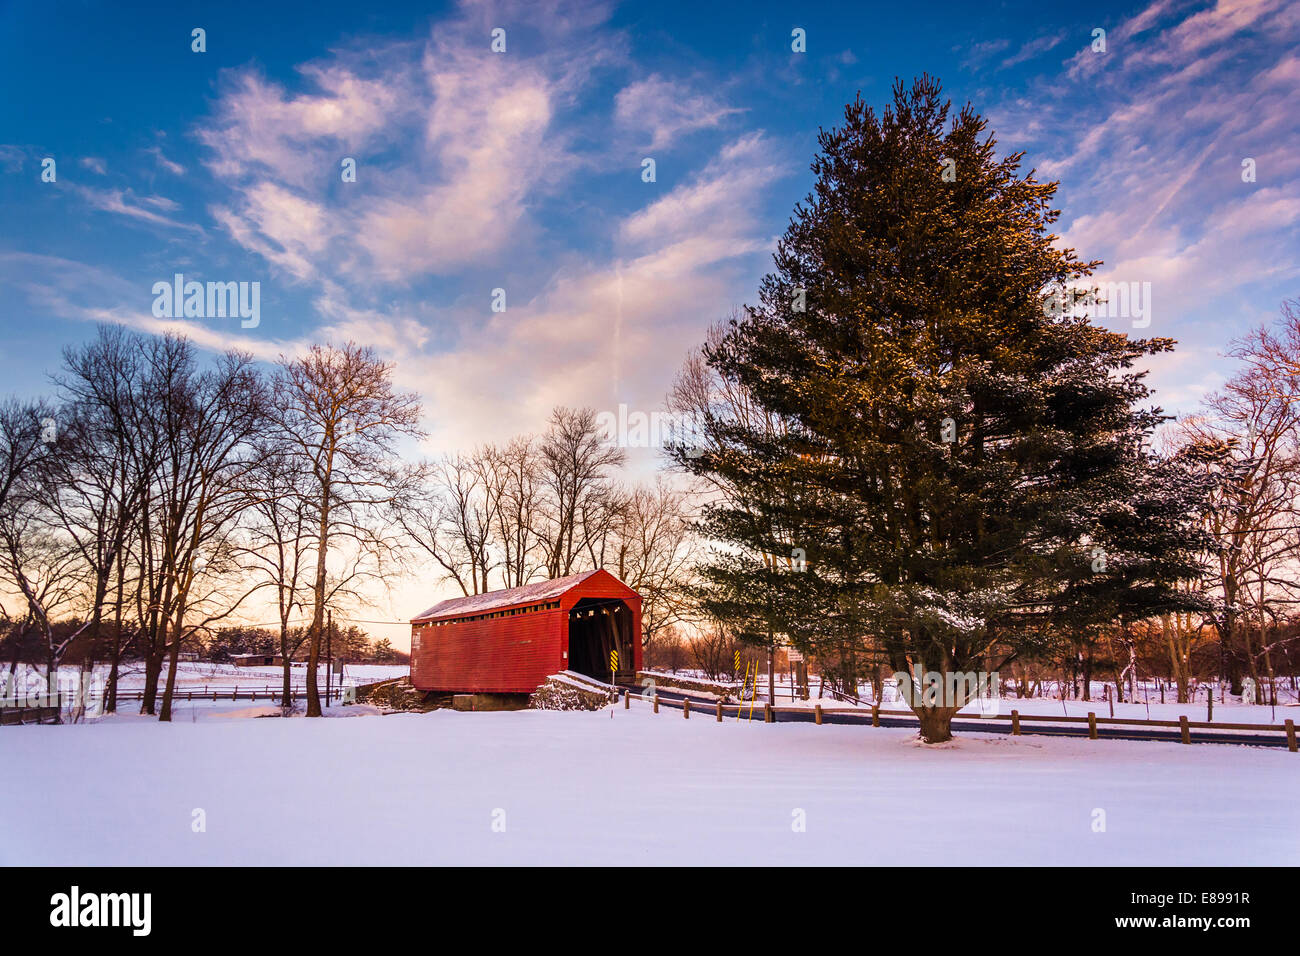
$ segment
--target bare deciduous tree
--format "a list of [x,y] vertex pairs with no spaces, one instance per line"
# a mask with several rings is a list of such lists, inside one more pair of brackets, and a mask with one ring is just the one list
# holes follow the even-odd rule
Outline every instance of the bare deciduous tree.
[[275,592],[282,672],[282,703],[291,701],[291,660],[308,636],[308,630],[291,628],[291,621],[306,604],[312,595],[311,576],[314,562],[313,505],[309,475],[302,467],[299,459],[273,444],[263,444],[255,453],[256,463],[248,476],[249,514],[245,554],[248,565],[264,578]]
[[[398,391],[392,382],[392,364],[382,361],[373,350],[350,342],[341,347],[312,346],[304,356],[280,361],[274,384],[274,413],[278,426],[278,438],[310,474],[315,526],[315,565],[312,600],[312,618],[307,675],[307,716],[322,716],[317,680],[325,613],[332,592],[362,574],[378,576],[396,544],[375,519],[385,509],[411,492],[413,478],[393,463],[399,439],[421,436],[419,396]],[[330,587],[328,564],[335,552],[347,548],[365,560],[354,560],[349,571]]]
[[25,613],[18,640],[34,633],[41,638],[46,679],[53,684],[57,679],[57,669],[68,646],[90,626],[87,621],[66,634],[57,634],[56,625],[59,617],[85,607],[86,575],[77,544],[49,523],[42,502],[44,460],[58,453],[53,450],[57,434],[53,410],[43,403],[6,402],[0,406],[0,573],[7,588],[19,594]]
[[1224,477],[1205,522],[1219,544],[1214,556],[1216,607],[1212,620],[1220,643],[1222,673],[1235,695],[1242,692],[1243,669],[1254,681],[1258,700],[1262,698],[1259,664],[1271,671],[1266,622],[1272,607],[1296,603],[1296,590],[1289,567],[1297,553],[1297,493],[1300,489],[1300,313],[1294,303],[1287,303],[1277,326],[1258,328],[1237,343],[1230,354],[1242,361],[1244,367],[1207,400],[1207,414],[1182,423],[1182,430],[1193,440],[1231,447]]
[[557,578],[573,573],[583,553],[590,550],[590,536],[598,528],[616,499],[611,485],[609,472],[623,464],[626,456],[622,449],[602,441],[594,410],[559,407],[552,414],[549,428],[539,443],[540,481],[549,496],[542,541],[548,578]]

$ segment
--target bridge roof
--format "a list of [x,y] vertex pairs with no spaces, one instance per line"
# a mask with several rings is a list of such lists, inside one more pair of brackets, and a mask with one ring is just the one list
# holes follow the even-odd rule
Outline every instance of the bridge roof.
[[528,584],[518,587],[445,600],[436,604],[413,619],[412,623],[478,614],[553,600],[597,577],[606,578],[623,587],[633,596],[633,591],[608,572],[601,570],[594,570]]

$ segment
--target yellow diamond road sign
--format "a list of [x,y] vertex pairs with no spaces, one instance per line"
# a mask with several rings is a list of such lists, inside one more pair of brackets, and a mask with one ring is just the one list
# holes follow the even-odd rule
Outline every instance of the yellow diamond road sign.
[[618,654],[617,650],[612,650],[610,653],[610,664],[612,672],[618,670]]

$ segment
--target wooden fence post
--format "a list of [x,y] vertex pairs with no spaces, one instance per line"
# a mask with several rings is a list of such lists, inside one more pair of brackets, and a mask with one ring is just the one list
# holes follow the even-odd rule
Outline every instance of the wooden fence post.
[[879,703],[872,703],[872,727],[880,727],[879,718]]
[[717,722],[723,722],[723,704],[721,699],[718,699],[716,706],[716,718]]
[[653,713],[657,714],[659,711],[659,704],[657,694],[652,694],[652,707]]
[[1191,742],[1188,718],[1184,715],[1180,715],[1179,720],[1181,735],[1181,742],[1184,744],[1190,744]]
[[1212,693],[1207,694],[1207,722],[1211,722],[1213,719],[1213,700]]
[[764,709],[764,723],[774,723],[774,713],[770,702],[765,702]]
[[623,695],[624,709],[626,710],[630,709],[630,695],[628,691],[624,690]]
[[1286,719],[1285,725],[1289,752],[1297,752],[1297,737],[1295,727],[1294,719]]
[[1011,726],[1013,735],[1020,735],[1020,724],[1019,713],[1017,709],[1012,709],[1011,714]]
[[815,705],[814,711],[815,715],[815,723],[820,726],[823,722],[823,717],[822,708],[820,704]]
[[691,702],[689,698],[684,698],[683,703],[683,711],[684,719],[688,719],[690,711],[690,704]]
[[1094,740],[1098,738],[1096,717],[1095,712],[1088,712],[1089,738]]

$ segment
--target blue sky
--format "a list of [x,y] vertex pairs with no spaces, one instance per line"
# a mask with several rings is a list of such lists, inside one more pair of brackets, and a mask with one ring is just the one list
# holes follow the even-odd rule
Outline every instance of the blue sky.
[[[0,1],[0,391],[42,391],[64,345],[88,338],[94,321],[183,330],[206,348],[240,347],[270,361],[314,341],[357,339],[395,360],[400,382],[423,393],[432,452],[537,429],[555,403],[655,410],[683,356],[710,323],[750,300],[794,204],[807,193],[818,126],[835,124],[854,94],[884,105],[892,79],[929,71],[989,118],[1003,151],[1027,150],[1027,163],[1061,182],[1063,242],[1106,262],[1101,279],[1152,283],[1150,334],[1179,338],[1180,349],[1155,361],[1152,378],[1166,407],[1186,412],[1231,369],[1219,353],[1233,336],[1274,315],[1281,300],[1300,291],[1300,5],[1281,0],[1089,4],[678,4],[476,3],[433,5],[330,3],[116,4]],[[152,314],[152,285],[182,271],[190,280],[261,282],[261,325],[247,330],[235,318],[161,319]],[[343,158],[357,160],[357,182],[341,181]],[[506,52],[491,52],[491,30],[506,30]],[[806,30],[807,52],[791,52],[793,29]],[[206,52],[192,52],[192,28],[206,30]],[[41,182],[44,158],[56,160],[56,182]],[[645,157],[656,160],[656,182],[641,181]],[[1255,159],[1256,182],[1242,182],[1243,159]],[[491,311],[495,288],[506,289],[506,311]],[[1092,51],[1094,29],[1106,30],[1106,52]]]

